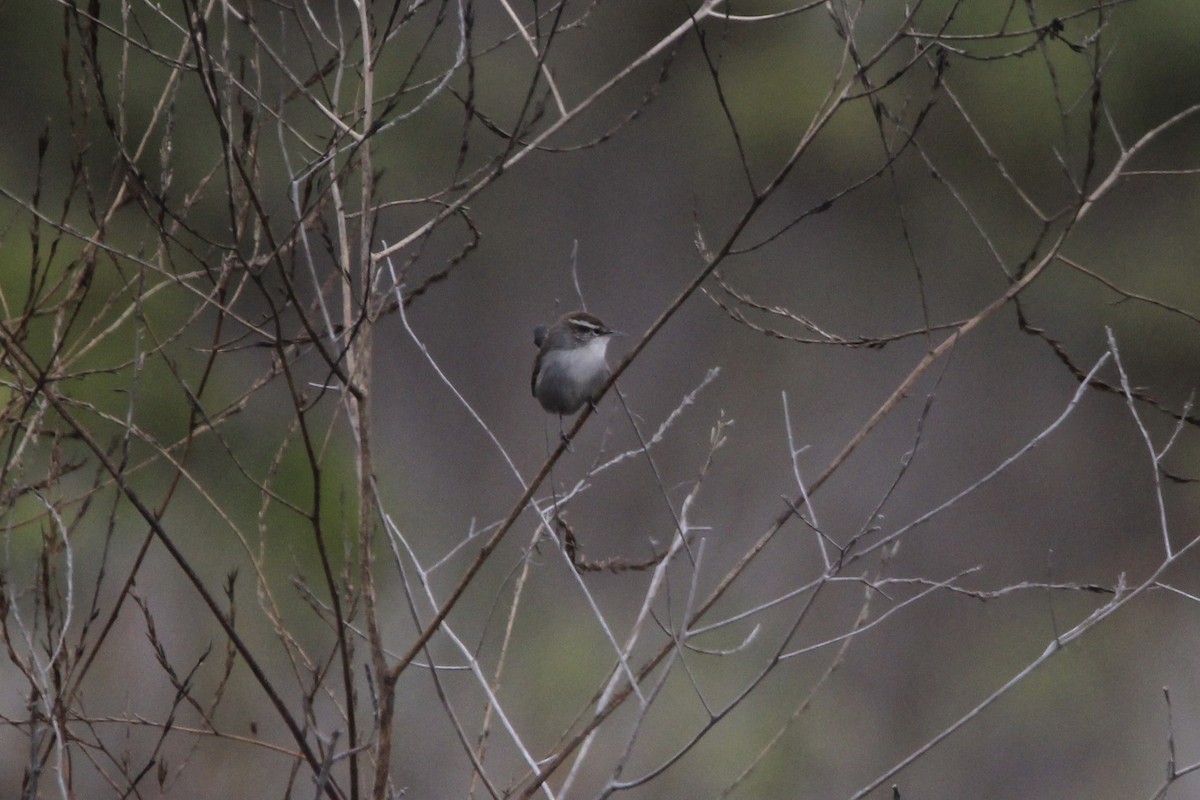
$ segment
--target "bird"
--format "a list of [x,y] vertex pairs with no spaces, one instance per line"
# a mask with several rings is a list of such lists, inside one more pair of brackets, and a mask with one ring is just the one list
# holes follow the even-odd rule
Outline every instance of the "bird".
[[608,378],[608,367],[605,357],[608,344],[612,337],[625,335],[607,327],[598,317],[585,311],[577,310],[565,314],[550,326],[539,326],[534,329],[534,343],[539,349],[534,362],[531,380],[531,392],[545,411],[558,415],[561,423],[563,416],[576,413],[586,404],[593,405]]

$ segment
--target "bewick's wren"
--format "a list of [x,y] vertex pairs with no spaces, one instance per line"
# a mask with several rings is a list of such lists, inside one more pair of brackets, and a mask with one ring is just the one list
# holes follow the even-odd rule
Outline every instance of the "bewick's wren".
[[538,326],[534,331],[534,344],[540,347],[534,364],[531,382],[532,393],[546,411],[560,416],[573,414],[581,409],[585,403],[593,403],[607,379],[608,369],[605,359],[606,348],[611,337],[624,334],[609,329],[598,317],[583,311],[574,311],[564,315],[552,326]]

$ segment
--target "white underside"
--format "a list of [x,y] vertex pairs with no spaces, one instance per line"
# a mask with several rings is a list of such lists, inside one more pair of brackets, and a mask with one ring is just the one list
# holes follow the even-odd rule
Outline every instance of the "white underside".
[[594,398],[608,376],[605,355],[609,337],[601,336],[593,339],[583,347],[550,350],[543,355],[536,388],[536,394],[543,404],[563,414],[573,413]]

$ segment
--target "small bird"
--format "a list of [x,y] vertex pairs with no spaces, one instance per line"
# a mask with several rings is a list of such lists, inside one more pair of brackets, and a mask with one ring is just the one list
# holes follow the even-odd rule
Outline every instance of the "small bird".
[[539,349],[533,368],[531,383],[532,394],[546,411],[562,416],[576,413],[586,404],[593,403],[607,380],[608,370],[605,358],[606,348],[611,337],[624,335],[607,327],[599,318],[585,311],[574,311],[564,315],[552,326],[539,326],[534,329],[534,343]]

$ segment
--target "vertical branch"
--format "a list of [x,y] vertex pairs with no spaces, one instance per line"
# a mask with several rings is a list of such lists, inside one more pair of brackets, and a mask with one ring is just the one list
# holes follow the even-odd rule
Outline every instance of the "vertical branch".
[[[349,418],[355,439],[356,455],[359,580],[363,597],[372,663],[381,703],[374,757],[375,774],[372,795],[376,800],[384,800],[391,777],[391,738],[395,685],[389,678],[376,606],[373,547],[376,525],[373,465],[371,451],[371,419],[370,408],[374,320],[372,316],[374,280],[370,246],[373,227],[373,163],[372,159],[375,94],[374,89],[375,59],[369,3],[365,0],[355,0],[361,49],[361,124],[362,140],[357,152],[360,193],[358,205],[357,239],[352,256],[344,260],[344,329],[350,338],[346,348],[349,379],[357,391],[348,392]],[[353,796],[357,797],[358,787],[355,773]],[[357,772],[356,760],[351,760],[352,771]]]

